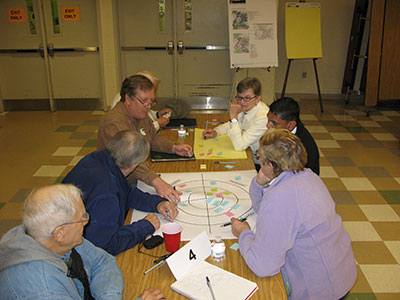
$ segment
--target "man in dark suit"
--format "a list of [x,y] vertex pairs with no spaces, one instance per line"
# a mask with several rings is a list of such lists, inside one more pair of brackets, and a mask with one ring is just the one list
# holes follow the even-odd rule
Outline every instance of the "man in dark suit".
[[273,102],[270,106],[270,110],[267,115],[268,119],[267,128],[276,128],[287,129],[299,137],[307,152],[307,163],[305,167],[310,169],[319,176],[320,171],[319,160],[319,153],[318,148],[313,138],[301,121],[299,117],[300,113],[300,108],[297,102],[293,99],[289,97],[283,97]]

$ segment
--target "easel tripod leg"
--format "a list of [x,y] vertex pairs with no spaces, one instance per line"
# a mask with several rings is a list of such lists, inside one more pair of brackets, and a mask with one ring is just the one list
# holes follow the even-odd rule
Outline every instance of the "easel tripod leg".
[[284,81],[283,90],[282,88],[281,98],[284,97],[286,88],[286,86],[288,78],[290,67],[292,59],[290,59],[289,58],[288,63],[287,69]]
[[345,97],[345,103],[346,105],[350,103],[349,102],[350,89],[348,86],[347,89]]
[[313,63],[314,67],[315,75],[317,86],[318,93],[320,105],[320,110],[322,114],[323,112],[323,107],[321,95],[319,81],[317,72],[316,61],[317,58],[313,58]]

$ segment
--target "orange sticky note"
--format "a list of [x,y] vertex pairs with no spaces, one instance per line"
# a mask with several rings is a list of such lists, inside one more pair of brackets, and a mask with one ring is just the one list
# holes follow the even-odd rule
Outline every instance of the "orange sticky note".
[[64,21],[80,21],[80,16],[79,7],[62,7],[62,16]]
[[10,23],[18,23],[25,22],[26,20],[25,9],[23,8],[7,8],[8,15],[8,19]]

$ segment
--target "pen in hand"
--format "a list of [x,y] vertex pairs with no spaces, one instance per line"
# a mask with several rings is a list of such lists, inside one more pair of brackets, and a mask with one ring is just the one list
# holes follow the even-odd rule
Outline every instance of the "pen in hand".
[[207,285],[210,290],[212,297],[213,300],[216,300],[215,295],[212,288],[211,283],[207,275],[206,278]]
[[[228,223],[226,223],[220,226],[222,227],[226,227],[232,225],[231,221],[230,223],[229,221]],[[245,218],[239,218],[238,220],[241,222],[243,222],[247,220],[246,216]]]
[[[206,121],[206,126],[205,131],[209,130],[208,129],[208,121]],[[206,140],[206,136],[203,131],[203,139]]]

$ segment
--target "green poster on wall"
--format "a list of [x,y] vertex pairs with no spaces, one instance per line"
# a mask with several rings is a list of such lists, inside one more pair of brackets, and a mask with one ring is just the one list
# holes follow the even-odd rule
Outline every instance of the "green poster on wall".
[[26,0],[27,10],[28,19],[29,29],[31,35],[36,35],[37,33],[35,16],[34,11],[33,4],[33,0]]
[[58,11],[58,5],[57,0],[51,0],[52,15],[53,27],[53,33],[56,34],[60,34],[60,23]]

